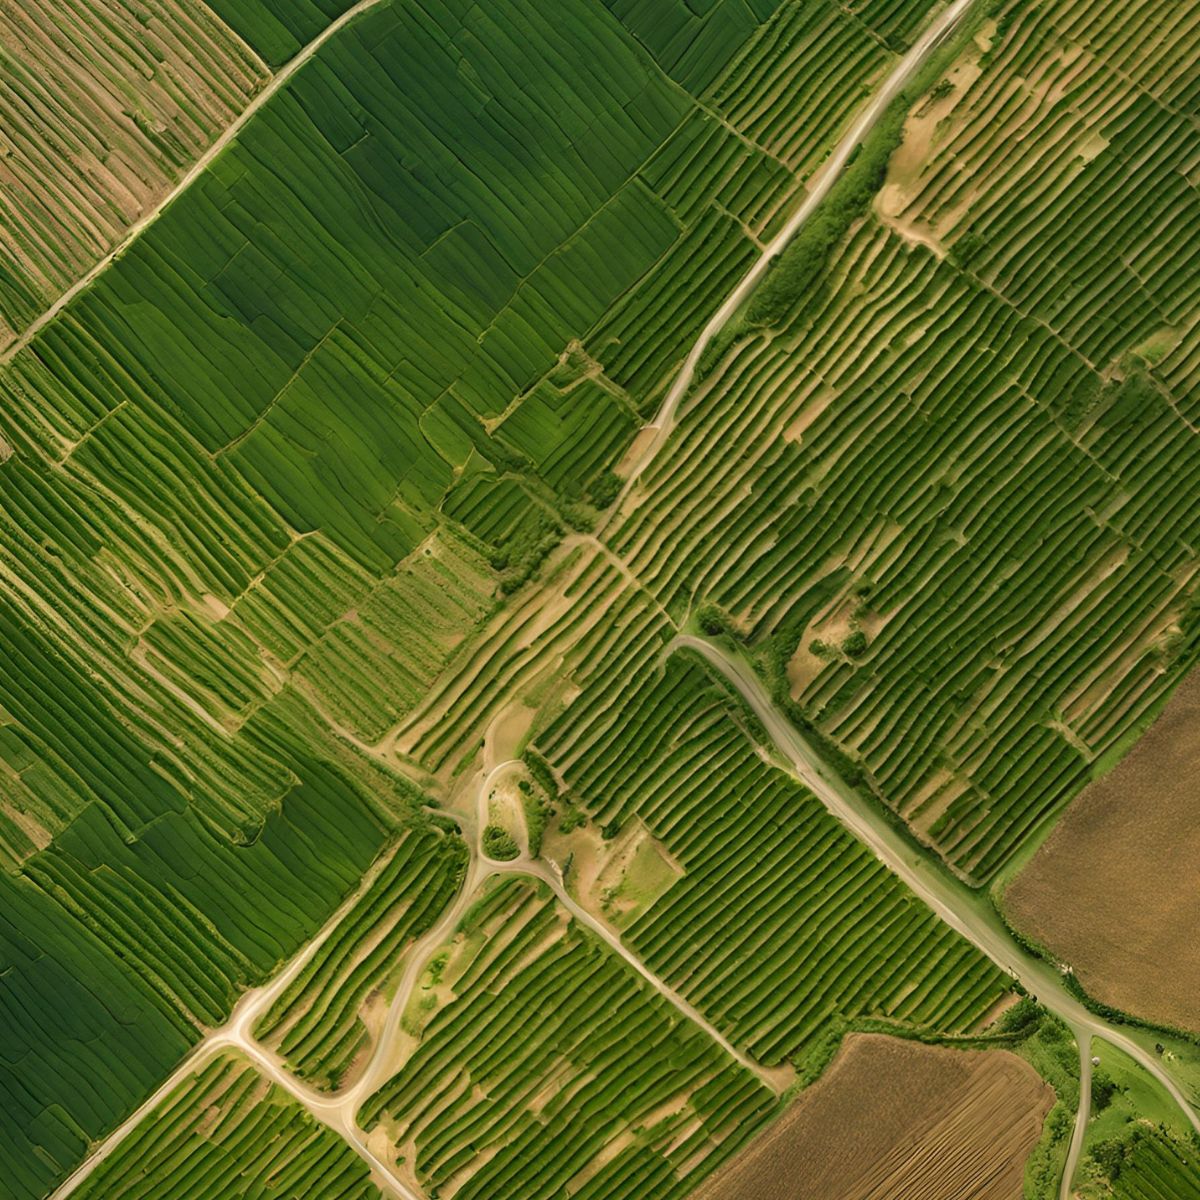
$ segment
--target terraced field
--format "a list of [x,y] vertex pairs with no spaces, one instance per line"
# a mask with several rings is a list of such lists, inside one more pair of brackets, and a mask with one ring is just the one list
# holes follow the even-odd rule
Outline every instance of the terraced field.
[[[610,543],[672,614],[709,602],[724,608],[758,652],[781,697],[848,759],[870,787],[968,878],[989,880],[1088,778],[1093,765],[1129,737],[1196,656],[1194,592],[1199,534],[1190,497],[1200,465],[1185,370],[1199,280],[1190,253],[1170,251],[1156,229],[1187,230],[1194,193],[1185,178],[1196,132],[1169,102],[1137,90],[1100,55],[1087,53],[1069,29],[1108,29],[1100,6],[1004,7],[986,49],[967,49],[932,128],[910,118],[907,136],[927,148],[888,184],[914,197],[904,206],[885,190],[885,213],[854,222],[778,324],[739,338],[697,391],[675,441],[656,460]],[[1060,103],[1026,101],[1035,64],[1067,57],[1091,82]],[[1145,77],[1170,77],[1187,46],[1165,37],[1141,48]],[[1080,159],[1090,95],[1107,141]],[[969,201],[962,188],[1001,171],[1006,184]],[[1016,205],[1012,196],[1049,195],[1056,202]],[[1021,128],[1018,170],[1007,152]],[[1108,224],[1077,215],[1103,208]]]
[[[780,764],[757,720],[674,637],[688,631],[737,640],[830,768],[887,805],[971,884],[999,877],[1088,779],[1124,749],[1197,655],[1196,274],[1189,240],[1196,172],[1195,12],[1143,5],[1119,22],[1099,0],[1000,1],[942,81],[854,148],[844,180],[709,353],[672,437],[640,435],[706,323],[778,232],[855,113],[930,19],[916,0],[560,0],[383,0],[365,5],[267,100],[208,168],[81,293],[0,367],[0,1138],[17,1200],[44,1196],[214,1027],[277,1083],[228,1057],[203,1066],[82,1185],[95,1196],[377,1195],[362,1159],[401,1194],[596,1200],[684,1197],[778,1111],[781,1080],[813,1081],[850,1029],[969,1035],[1011,998],[1011,977],[937,917]],[[269,75],[351,7],[345,0],[213,0],[212,10],[138,8],[98,40],[116,56],[146,52],[149,106],[190,81],[195,130],[176,144],[131,99],[110,139],[161,147],[135,204],[168,185]],[[487,781],[503,769],[547,826],[483,894],[410,997],[392,993],[460,911],[451,898],[485,872]],[[612,935],[578,906],[602,894],[629,832],[660,872]],[[37,287],[2,269],[31,317],[134,219],[122,208]],[[375,862],[378,875],[309,958],[293,959]],[[226,1026],[237,997],[291,960],[291,973]],[[1151,1189],[1178,1147],[1133,1145]],[[361,1069],[387,1023],[390,1080]],[[240,66],[198,87],[224,45]],[[87,41],[88,8],[53,34]],[[1013,1108],[1009,1145],[1037,1140]],[[24,41],[51,56],[46,19]],[[878,1186],[921,1189],[899,1167]],[[171,33],[186,16],[214,40]],[[194,48],[176,74],[171,36]],[[313,1126],[293,1099],[345,1134]]]
[[370,1041],[368,1004],[374,995],[385,988],[405,950],[432,926],[462,884],[467,850],[461,839],[432,829],[406,832],[378,878],[286,989],[254,1028],[255,1038],[281,1053],[294,1073],[322,1087],[343,1087]]
[[421,1009],[416,1044],[398,1072],[362,1109],[366,1128],[381,1124],[429,1194],[547,1198],[567,1193],[590,1200],[617,1195],[683,1196],[775,1109],[775,1096],[562,910],[536,881],[514,875],[495,883],[473,906]]
[[[481,8],[453,0],[427,7],[380,2],[331,39],[262,106],[206,172],[0,370],[0,624],[8,653],[0,670],[0,829],[8,1030],[2,1127],[22,1196],[39,1195],[148,1092],[206,1026],[221,1022],[240,989],[263,978],[312,934],[421,800],[382,764],[406,726],[418,727],[506,596],[518,594],[571,523],[588,524],[637,425],[697,330],[798,190],[788,164],[726,124],[708,105],[741,49],[772,33],[775,5],[713,5],[693,53],[648,14],[577,0],[553,10],[521,0]],[[272,66],[284,61],[346,6],[222,0],[213,9]],[[645,621],[614,567],[599,582],[632,622]],[[474,729],[475,708],[431,734],[463,761],[453,731]],[[818,82],[796,78],[794,101],[824,112]],[[266,77],[251,53],[224,32],[247,64],[246,95]],[[742,73],[738,104],[753,110],[753,85]],[[580,628],[606,639],[599,607]],[[150,15],[150,30],[166,38],[167,18]],[[85,1082],[112,1076],[102,1094]]]
[[867,1018],[952,1031],[970,1030],[1005,992],[1009,982],[992,964],[947,929],[838,825],[821,804],[780,770],[762,761],[728,696],[692,658],[675,656],[656,672],[653,646],[638,667],[618,660],[599,666],[576,700],[533,743],[565,783],[568,797],[587,811],[607,835],[633,816],[642,822],[686,873],[624,931],[625,941],[652,970],[671,983],[737,1044],[768,1065],[788,1060],[817,1070],[845,1026]]
[[337,1135],[315,1122],[298,1104],[263,1079],[244,1060],[228,1053],[212,1059],[164,1100],[111,1157],[107,1158],[73,1193],[82,1200],[148,1200],[169,1195],[175,1200],[280,1200],[313,1195],[312,1185],[319,1180],[321,1200],[380,1200],[381,1195],[362,1160]]
[[119,240],[124,231],[156,202],[262,87],[270,74],[250,49],[199,0],[152,0],[147,4],[110,0],[97,4],[79,0],[25,0],[0,12],[0,126],[3,130],[0,180],[0,350]]

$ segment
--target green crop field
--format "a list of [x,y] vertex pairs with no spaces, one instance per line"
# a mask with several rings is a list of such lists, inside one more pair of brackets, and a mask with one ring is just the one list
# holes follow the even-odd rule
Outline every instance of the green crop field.
[[300,1196],[316,1196],[311,1187],[318,1180],[321,1200],[381,1200],[365,1164],[339,1136],[322,1126],[277,1087],[261,1078],[251,1065],[227,1053],[199,1068],[168,1094],[112,1156],[105,1160],[73,1193],[83,1200],[159,1200],[168,1195],[176,1200],[288,1200]]
[[[1013,980],[978,948],[986,900],[967,891],[1014,869],[1067,802],[1129,746],[1200,653],[1200,256],[1196,255],[1200,10],[1195,3],[982,0],[858,147],[843,135],[943,8],[910,0],[72,0],[29,0],[0,12],[0,1174],[0,1200],[45,1198],[214,1030],[250,1057],[206,1058],[72,1193],[98,1197],[376,1197],[379,1188],[487,1200],[649,1200],[684,1196],[783,1108],[782,1092],[815,1079],[848,1029],[969,1041],[1012,999]],[[766,730],[704,660],[671,644],[697,631],[750,665],[812,749],[811,793],[784,766]],[[1150,1133],[1129,1145],[1116,1194],[1139,1200],[1188,1177],[1183,1142]],[[710,346],[677,412],[654,416],[708,321],[759,261],[767,278]],[[878,828],[916,836],[878,857],[836,818],[836,772]],[[779,260],[762,257],[807,193],[833,187]],[[236,136],[158,213],[163,196],[250,105]],[[409,997],[399,987],[464,908],[477,899]],[[49,308],[148,215],[153,219],[58,312]],[[923,870],[946,885],[962,936],[937,918]]]
[[597,671],[578,699],[534,743],[565,781],[569,797],[608,827],[639,818],[687,873],[624,932],[625,941],[649,967],[672,984],[737,1044],[768,1065],[822,1054],[846,1026],[867,1018],[950,1031],[972,1029],[1005,992],[1010,981],[987,960],[946,928],[845,831],[807,791],[757,756],[724,691],[691,658],[674,656],[660,674],[645,661]]
[[407,831],[376,880],[254,1028],[256,1038],[279,1051],[296,1074],[327,1087],[341,1086],[368,1038],[361,1011],[369,993],[384,986],[408,945],[433,925],[461,884],[467,851],[461,840],[432,829]]
[[577,926],[536,881],[514,875],[493,885],[468,912],[430,1007],[422,1006],[418,1044],[399,1070],[365,1105],[361,1118],[368,1129],[380,1124],[412,1162],[417,1176],[429,1193],[471,1197],[520,1196],[535,1200],[569,1194],[591,1200],[620,1195],[683,1196],[776,1108],[775,1095],[678,1012],[588,931]]
[[[306,939],[361,876],[413,801],[361,762],[396,723],[420,712],[504,597],[521,588],[609,474],[697,330],[797,192],[791,166],[740,129],[757,109],[747,67],[737,73],[738,115],[724,116],[718,96],[740,52],[778,34],[770,6],[718,5],[701,18],[574,1],[551,12],[531,3],[410,5],[381,2],[336,36],[259,110],[209,170],[0,371],[0,520],[5,544],[0,606],[7,655],[0,671],[0,829],[8,1022],[3,1133],[20,1196],[38,1195],[138,1101],[199,1034]],[[273,66],[296,53],[347,6],[222,2],[213,10]],[[824,115],[823,92],[796,76],[796,102]],[[859,26],[830,5],[825,25]],[[64,1030],[88,1053],[61,1050]],[[843,116],[823,116],[826,141]],[[446,729],[470,728],[469,710]]]
[[[1183,176],[1199,143],[1172,92],[1190,41],[1145,46],[1139,68],[1161,93],[1137,90],[1100,56],[1071,59],[1087,67],[1072,84],[1080,106],[1021,107],[1033,61],[1058,64],[1077,43],[1066,18],[1016,4],[1003,7],[988,50],[966,51],[970,87],[942,98],[931,157],[916,174],[897,156],[881,204],[847,229],[819,273],[773,325],[738,339],[695,396],[675,441],[647,476],[647,499],[613,535],[612,546],[673,614],[710,602],[724,608],[759,654],[779,696],[858,766],[868,786],[969,878],[988,880],[1139,725],[1197,655],[1194,590],[1200,534],[1191,497],[1200,468],[1188,375],[1200,274],[1191,254],[1171,251],[1159,229],[1188,229],[1195,193]],[[991,171],[1004,174],[1004,186],[968,194]],[[1103,9],[1064,5],[1084,27]],[[1063,217],[1086,209],[1108,213],[1108,224]],[[1020,128],[1020,170],[1008,150]],[[914,198],[902,208],[890,187]],[[1104,118],[1088,123],[1088,103]]]

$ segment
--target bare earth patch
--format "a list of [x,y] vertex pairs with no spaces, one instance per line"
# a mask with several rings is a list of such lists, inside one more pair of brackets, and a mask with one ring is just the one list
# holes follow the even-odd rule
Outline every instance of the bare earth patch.
[[693,1200],[1020,1200],[1025,1159],[1037,1142],[1055,1095],[1027,1062],[1006,1051],[959,1051],[875,1035],[849,1035],[834,1062],[775,1124],[697,1192]]
[[1192,1030],[1200,1029],[1200,938],[1200,888],[1197,884],[1200,855],[1200,672],[1193,672],[1180,686],[1155,724],[1113,771],[1087,788],[1072,804],[1052,834],[1005,894],[1005,908],[1016,925],[1042,942],[1074,970],[1085,988],[1100,1000],[1141,1017]]
[[199,0],[103,0],[24,0],[0,6],[0,342],[4,345],[116,243],[125,229],[145,213],[244,107],[270,74],[248,47]]

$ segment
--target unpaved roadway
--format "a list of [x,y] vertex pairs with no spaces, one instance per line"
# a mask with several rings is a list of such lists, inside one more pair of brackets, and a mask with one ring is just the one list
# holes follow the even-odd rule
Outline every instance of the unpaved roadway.
[[[1090,1082],[1090,1041],[1099,1036],[1127,1053],[1165,1087],[1199,1134],[1200,1120],[1184,1093],[1155,1056],[1127,1036],[1119,1027],[1090,1012],[1066,987],[1058,970],[1019,947],[985,898],[977,896],[933,859],[912,846],[881,812],[832,774],[792,723],[777,709],[751,666],[703,638],[680,634],[665,650],[689,649],[700,654],[731,683],[762,723],[774,745],[790,765],[796,776],[857,839],[863,843],[946,923],[964,936],[1070,1027],[1080,1048],[1082,1078]],[[1069,1165],[1077,1163],[1090,1106],[1090,1087],[1083,1087]],[[1064,1178],[1062,1197],[1069,1196],[1070,1170]]]

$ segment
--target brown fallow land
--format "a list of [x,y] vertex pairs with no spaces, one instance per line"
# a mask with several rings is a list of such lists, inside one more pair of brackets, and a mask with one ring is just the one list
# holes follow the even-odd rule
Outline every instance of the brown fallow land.
[[1055,1095],[1027,1062],[1008,1051],[961,1051],[871,1034],[848,1035],[840,1052],[819,1081],[801,1095],[791,1109],[737,1159],[707,1182],[693,1200],[1020,1200],[1025,1162],[1038,1140]]
[[26,0],[0,6],[0,349],[121,239],[126,230],[159,200],[271,77],[263,62],[200,0]]
[[1197,865],[1200,861],[1200,672],[1193,672],[1179,687],[1155,723],[1114,770],[1089,786],[1072,804],[1050,837],[1005,893],[1005,906],[1011,921],[1072,968],[1087,992],[1104,1003],[1151,1021],[1189,1030],[1200,1030],[1200,891],[1197,887]]

